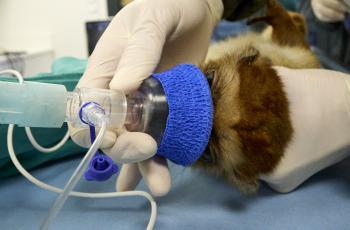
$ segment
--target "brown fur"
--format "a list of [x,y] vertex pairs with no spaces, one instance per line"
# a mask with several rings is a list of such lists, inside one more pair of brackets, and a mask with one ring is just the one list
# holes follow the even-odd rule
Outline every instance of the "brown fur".
[[306,26],[304,17],[298,13],[292,12],[287,12],[278,2],[274,1],[267,1],[267,9],[266,16],[254,18],[247,22],[249,24],[254,23],[258,21],[263,21],[267,23],[273,27],[272,41],[282,46],[296,46],[308,48],[309,46],[305,39],[306,30]]
[[[214,105],[214,124],[207,151],[195,166],[203,168],[219,176],[223,176],[229,182],[237,186],[242,191],[248,193],[257,191],[258,185],[258,179],[260,175],[272,172],[282,158],[285,149],[292,136],[293,131],[290,119],[288,103],[280,78],[271,65],[280,65],[293,68],[319,67],[319,62],[309,49],[304,37],[306,30],[305,22],[302,16],[294,13],[289,14],[274,0],[268,0],[266,17],[251,20],[251,22],[263,20],[273,26],[261,34],[248,34],[233,38],[211,47],[206,61],[202,68],[205,73],[214,73],[214,79],[211,87]],[[208,163],[208,157],[213,159]]]

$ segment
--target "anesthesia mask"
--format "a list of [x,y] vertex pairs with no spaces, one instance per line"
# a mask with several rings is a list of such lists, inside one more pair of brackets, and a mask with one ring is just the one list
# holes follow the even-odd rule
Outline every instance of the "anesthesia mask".
[[[79,180],[84,174],[86,180],[105,181],[118,171],[118,167],[109,157],[98,150],[107,128],[120,128],[124,127],[129,131],[143,132],[152,136],[158,143],[157,155],[164,157],[176,164],[187,166],[195,162],[204,151],[208,143],[212,126],[213,114],[213,107],[209,84],[202,72],[195,65],[182,64],[164,72],[154,74],[143,82],[137,91],[127,95],[119,91],[99,89],[81,88],[73,92],[68,92],[63,85],[48,84],[26,81],[16,72],[0,72],[0,74],[11,73],[19,78],[19,83],[0,81],[0,124],[15,124],[26,127],[27,134],[36,149],[50,152],[36,143],[28,127],[61,127],[64,122],[68,122],[74,127],[85,127],[90,129],[90,133],[92,145],[75,171],[63,190],[46,184],[31,176],[19,163],[14,152],[12,143],[13,125],[9,125],[8,140],[8,147],[11,158],[18,170],[28,179],[43,188],[60,193],[41,228],[46,230],[59,212],[69,195],[86,197],[139,196],[144,196],[151,201],[152,209],[152,215],[147,229],[152,229],[156,218],[156,205],[153,199],[149,194],[142,191],[136,191],[95,194],[76,192],[72,191]],[[95,127],[99,127],[100,131],[96,138]]]

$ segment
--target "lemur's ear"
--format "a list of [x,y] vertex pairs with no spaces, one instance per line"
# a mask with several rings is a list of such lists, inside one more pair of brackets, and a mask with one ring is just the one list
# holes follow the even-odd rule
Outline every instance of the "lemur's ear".
[[248,47],[242,51],[242,52],[239,56],[239,63],[242,63],[250,65],[251,64],[255,62],[259,56],[260,55],[259,51],[255,48],[251,46]]

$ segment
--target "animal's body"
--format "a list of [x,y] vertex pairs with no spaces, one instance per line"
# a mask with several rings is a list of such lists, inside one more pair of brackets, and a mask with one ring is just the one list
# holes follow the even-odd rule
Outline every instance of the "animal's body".
[[271,173],[283,157],[284,151],[293,135],[293,129],[290,119],[289,105],[282,83],[273,66],[283,66],[291,68],[315,68],[320,66],[318,60],[309,48],[305,40],[306,26],[303,17],[296,13],[289,13],[278,3],[274,0],[268,0],[265,17],[255,18],[250,22],[264,21],[270,25],[263,33],[249,33],[225,40],[210,47],[206,61],[202,66],[202,70],[208,75],[213,74],[213,79],[211,88],[214,106],[214,125],[207,150],[195,166],[203,168],[219,176],[223,177],[229,182],[235,185],[243,192],[255,192],[259,184],[258,179],[260,175]]

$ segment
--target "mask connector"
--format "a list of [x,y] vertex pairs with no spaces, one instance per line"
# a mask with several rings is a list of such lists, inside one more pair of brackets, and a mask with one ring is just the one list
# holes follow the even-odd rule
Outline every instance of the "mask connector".
[[[119,169],[117,165],[113,161],[111,158],[104,154],[99,150],[97,150],[89,164],[87,170],[84,175],[85,179],[89,181],[105,181],[115,174],[118,173]],[[96,132],[95,127],[101,124],[106,119],[104,110],[99,104],[92,102],[88,102],[81,106],[79,113],[79,117],[82,123],[89,125],[91,143],[95,142],[96,136]]]

